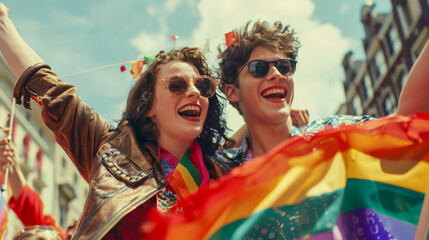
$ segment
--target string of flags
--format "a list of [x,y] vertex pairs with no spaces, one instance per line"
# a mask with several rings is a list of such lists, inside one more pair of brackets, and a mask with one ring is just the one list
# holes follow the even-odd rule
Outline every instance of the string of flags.
[[[130,64],[130,73],[133,79],[135,79],[141,76],[145,66],[147,67],[154,61],[156,57],[156,53],[152,53],[144,56],[139,56],[137,60],[118,63],[113,64],[95,68],[83,71],[65,75],[59,77],[64,78],[81,74],[94,71],[103,69],[115,66],[120,66],[120,72],[125,72],[127,69],[126,64]],[[238,31],[234,30],[224,34],[226,44],[227,48],[231,47],[233,45],[238,41],[238,37],[237,32]],[[220,36],[216,36],[212,37],[197,42],[193,45],[199,48],[205,53],[210,53],[210,39]],[[169,37],[173,42],[173,46],[172,51],[176,45],[176,41],[180,37],[174,34]]]
[[[142,71],[144,66],[148,66],[155,60],[156,56],[155,52],[154,54],[144,55],[138,59],[139,60],[128,62],[131,64],[131,68],[130,72],[132,76],[133,79],[135,79],[141,76],[142,75]],[[120,68],[120,71],[123,72],[127,69],[126,68],[123,64]]]
[[[131,73],[133,79],[135,79],[141,76],[144,66],[150,66],[151,63],[155,60],[156,56],[156,54],[152,54],[148,55],[144,55],[142,60],[140,56],[138,60],[129,62],[131,66],[130,74]],[[231,47],[233,45],[237,42],[238,42],[238,35],[236,30],[234,30],[224,34],[225,36],[225,40],[227,48]],[[205,53],[209,52],[210,46],[210,39],[204,39],[196,44],[196,47],[202,49],[204,53]],[[174,49],[176,45],[176,40],[180,37],[174,34],[169,38],[174,41],[173,42],[173,46],[172,50]],[[126,71],[126,69],[125,65],[121,65],[120,70],[122,72]]]
[[[154,61],[156,57],[155,53],[152,54],[148,55],[143,55],[143,57],[139,56],[139,59],[135,61],[130,62],[131,66],[131,68],[130,72],[134,80],[142,75],[142,71],[144,66],[150,66],[153,61]],[[169,38],[174,41],[173,42],[173,46],[172,50],[175,48],[176,40],[180,37],[174,34]],[[120,71],[123,72],[127,69],[126,68],[123,64],[120,68]]]

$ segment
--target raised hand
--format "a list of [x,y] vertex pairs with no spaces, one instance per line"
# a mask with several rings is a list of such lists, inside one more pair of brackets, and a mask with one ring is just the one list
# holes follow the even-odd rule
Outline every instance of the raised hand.
[[[25,177],[24,176],[19,165],[19,157],[13,144],[6,139],[8,138],[0,139],[0,179],[4,179],[5,173],[7,168],[9,168],[8,180],[8,184],[9,184],[12,190],[14,198],[17,199],[21,192],[22,188],[26,183]],[[3,182],[0,183],[3,184]]]
[[297,127],[300,128],[305,126],[308,125],[309,121],[309,111],[306,109],[291,109],[291,112],[292,124]]

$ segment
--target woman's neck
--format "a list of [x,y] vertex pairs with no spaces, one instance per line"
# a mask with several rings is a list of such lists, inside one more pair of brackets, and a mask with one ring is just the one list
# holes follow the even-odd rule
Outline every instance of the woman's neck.
[[292,130],[292,121],[290,117],[285,124],[273,125],[260,124],[248,125],[248,129],[249,149],[251,149],[254,157],[261,155],[267,152],[276,146],[280,143],[290,138]]
[[158,140],[158,145],[165,149],[180,161],[183,156],[186,152],[192,145],[194,139],[179,139],[176,137],[164,137],[164,139],[161,135]]

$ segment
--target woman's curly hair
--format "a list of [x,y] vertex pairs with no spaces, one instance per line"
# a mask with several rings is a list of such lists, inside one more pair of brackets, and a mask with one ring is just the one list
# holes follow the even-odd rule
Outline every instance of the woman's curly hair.
[[[223,51],[220,47],[218,49],[219,53],[218,58],[221,60],[219,64],[220,70],[219,76],[220,82],[219,87],[225,94],[225,87],[229,84],[233,84],[238,87],[238,72],[249,59],[252,52],[257,46],[264,46],[272,49],[273,51],[286,54],[289,58],[296,59],[300,45],[300,43],[294,32],[289,25],[283,26],[281,22],[275,22],[271,25],[266,21],[256,21],[250,29],[250,20],[237,34],[238,42]],[[236,102],[229,102],[241,113],[241,112]]]
[[[150,117],[145,116],[151,110],[154,99],[154,88],[159,71],[165,64],[174,61],[180,61],[188,63],[196,67],[200,75],[206,75],[211,76],[211,72],[206,63],[205,57],[198,48],[184,48],[166,53],[162,51],[157,55],[155,60],[142,75],[133,86],[128,97],[126,109],[118,126],[126,121],[133,127],[140,145],[146,142],[157,143],[158,130],[156,125]],[[225,134],[226,128],[226,121],[222,116],[224,105],[219,99],[225,99],[216,94],[209,99],[209,105],[206,119],[202,131],[197,140],[204,154],[214,154],[218,148],[220,143],[228,139]]]

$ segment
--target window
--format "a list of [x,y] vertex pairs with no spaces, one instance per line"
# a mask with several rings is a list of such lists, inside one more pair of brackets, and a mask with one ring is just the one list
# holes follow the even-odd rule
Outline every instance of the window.
[[408,73],[407,72],[403,72],[400,77],[400,86],[399,86],[401,90],[402,90],[405,85],[406,82],[408,77]]
[[394,96],[391,91],[386,96],[383,102],[383,106],[385,115],[391,114],[395,112],[397,108],[396,105],[396,101]]
[[74,186],[78,186],[78,178],[77,174],[74,174],[73,176],[73,180]]
[[410,30],[410,26],[412,22],[412,20],[410,10],[407,5],[407,1],[402,1],[397,5],[398,7],[398,12],[400,23],[405,35],[408,35]]
[[365,74],[364,78],[362,82],[364,91],[364,95],[365,99],[371,99],[373,97],[374,93],[374,92],[371,80],[368,74]]
[[410,49],[410,54],[412,62],[414,63],[422,50],[425,44],[429,37],[428,31],[429,30],[425,27],[421,32],[417,38],[413,43]]
[[27,134],[23,139],[23,143],[22,144],[23,148],[22,149],[22,155],[25,163],[26,162],[28,161],[30,145],[30,138]]
[[376,66],[378,69],[379,74],[377,78],[378,79],[379,77],[384,75],[387,71],[387,66],[382,52],[381,49],[379,49],[376,54],[375,57],[375,62]]
[[373,79],[377,80],[380,75],[379,68],[377,67],[374,59],[372,59],[369,61],[369,65],[368,67],[373,78]]
[[363,111],[362,106],[360,99],[358,95],[355,95],[353,99],[352,105],[353,103],[353,108],[355,112],[356,115],[362,115]]
[[62,180],[68,179],[67,178],[67,160],[64,158],[62,158],[61,165],[61,176],[60,176]]
[[67,217],[69,209],[68,203],[70,203],[66,200],[68,200],[60,190],[59,202],[60,212],[60,217],[59,221],[61,226],[66,226],[67,222]]
[[381,51],[382,50],[378,50],[374,57],[369,63],[369,68],[372,75],[375,80],[376,81],[381,79],[379,78],[385,74],[387,70],[387,66],[385,62],[383,54]]
[[386,37],[387,43],[387,47],[388,53],[390,57],[401,50],[402,46],[402,44],[399,36],[398,31],[395,25],[393,24],[390,28],[388,32]]
[[370,39],[372,39],[372,35],[370,27],[368,24],[365,24],[364,27],[364,31],[365,29],[366,36],[365,41],[366,39],[369,43]]
[[43,156],[43,152],[40,148],[36,154],[36,167],[38,175],[38,177],[40,177],[42,172]]
[[72,200],[76,198],[76,196],[73,186],[72,188],[69,184],[63,183],[65,184],[59,184],[58,186],[59,190],[58,192],[60,212],[60,216],[59,221],[60,219],[60,225],[64,227],[67,226],[69,210],[69,205]]

